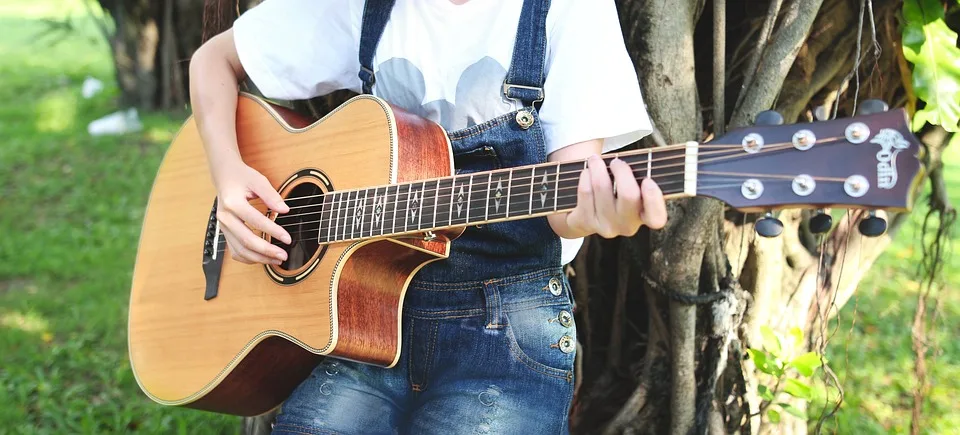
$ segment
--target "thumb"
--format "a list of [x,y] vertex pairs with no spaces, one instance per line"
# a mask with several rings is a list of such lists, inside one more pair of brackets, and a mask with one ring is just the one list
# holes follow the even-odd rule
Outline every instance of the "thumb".
[[289,208],[277,191],[262,174],[257,179],[257,181],[252,184],[251,189],[268,207],[270,209],[280,213],[285,213],[289,212]]

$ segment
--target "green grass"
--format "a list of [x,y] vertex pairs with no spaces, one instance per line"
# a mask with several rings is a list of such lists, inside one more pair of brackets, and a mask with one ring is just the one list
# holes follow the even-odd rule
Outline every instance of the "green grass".
[[[855,295],[840,312],[839,320],[830,325],[837,329],[826,354],[832,367],[837,373],[845,391],[845,400],[841,409],[829,423],[828,430],[839,433],[864,434],[909,433],[915,382],[911,330],[921,284],[915,270],[922,259],[921,232],[922,220],[927,211],[924,196],[897,237],[872,268],[871,272],[861,283]],[[923,409],[922,426],[924,433],[951,434],[960,432],[960,404],[957,400],[960,389],[960,344],[956,339],[959,330],[956,318],[960,315],[960,254],[955,253],[947,257],[942,278],[944,284],[939,293],[943,300],[934,330],[929,332],[931,350],[927,357],[928,380],[932,386]],[[960,207],[960,138],[955,138],[944,157],[946,164],[945,179],[952,204]],[[960,228],[954,227],[952,241],[958,241]],[[932,297],[927,305],[935,304]]]
[[[196,411],[163,407],[150,401],[140,391],[131,372],[126,351],[126,315],[130,277],[146,198],[162,154],[183,115],[143,115],[144,133],[109,138],[94,138],[86,133],[86,124],[117,109],[117,90],[113,85],[92,100],[82,99],[79,86],[88,74],[112,83],[113,74],[107,49],[78,1],[4,1],[0,8],[0,363],[0,434],[203,433],[238,433],[240,419]],[[62,19],[69,13],[80,30],[61,41],[55,34],[37,38],[47,27],[42,18]]]
[[[106,48],[77,0],[4,0],[0,7],[0,434],[11,433],[237,433],[238,418],[158,406],[142,395],[133,378],[126,355],[126,314],[130,276],[146,197],[161,156],[183,115],[144,114],[145,132],[117,138],[92,138],[84,131],[88,122],[116,110],[116,86],[91,100],[81,99],[78,87],[88,74],[112,82],[111,64]],[[919,209],[861,286],[856,296],[841,312],[838,329],[827,355],[845,385],[846,402],[827,427],[832,432],[857,434],[908,432],[913,384],[910,331],[919,285],[912,274],[921,254],[917,224],[925,209]],[[925,427],[932,433],[949,433],[960,426],[960,408],[954,399],[960,388],[960,345],[953,339],[958,330],[955,320],[960,312],[960,256],[954,256],[946,269],[945,299],[934,339],[939,348],[928,362],[933,388],[925,409]],[[60,19],[70,14],[80,32],[55,44],[56,35],[37,38],[46,28],[43,18]],[[960,204],[960,143],[949,149],[947,174],[954,204]]]

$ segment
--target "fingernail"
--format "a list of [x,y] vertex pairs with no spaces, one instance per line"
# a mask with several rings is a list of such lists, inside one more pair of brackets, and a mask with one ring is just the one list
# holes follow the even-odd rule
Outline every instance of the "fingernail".
[[278,266],[282,264],[282,262],[278,260],[273,260],[272,263],[273,264]]

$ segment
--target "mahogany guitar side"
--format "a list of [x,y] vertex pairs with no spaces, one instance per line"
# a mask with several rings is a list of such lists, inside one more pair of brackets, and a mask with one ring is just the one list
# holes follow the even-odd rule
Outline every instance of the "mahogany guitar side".
[[[232,261],[229,250],[223,252],[216,297],[205,300],[206,277],[201,266],[205,237],[216,193],[209,176],[208,164],[195,122],[188,119],[170,147],[159,170],[147,206],[132,284],[128,331],[131,366],[142,390],[156,402],[239,415],[258,415],[279,405],[326,354],[390,367],[399,359],[400,316],[404,292],[414,273],[429,262],[447,258],[450,241],[463,230],[440,233],[434,241],[410,238],[380,239],[326,245],[298,269],[283,275],[288,282],[277,281],[282,270]],[[240,95],[236,120],[240,153],[247,164],[261,172],[285,196],[302,181],[314,175],[336,190],[348,189],[453,175],[453,161],[447,136],[439,126],[394,108],[373,96],[356,97],[320,121],[312,122],[249,95]]]

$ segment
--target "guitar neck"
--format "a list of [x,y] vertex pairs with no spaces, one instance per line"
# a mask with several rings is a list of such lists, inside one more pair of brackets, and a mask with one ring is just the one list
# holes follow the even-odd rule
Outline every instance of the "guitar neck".
[[[352,190],[330,192],[324,195],[320,204],[301,206],[300,214],[320,214],[318,243],[322,244],[434,231],[457,227],[531,218],[569,211],[576,207],[579,177],[586,164],[586,160],[555,162],[528,166],[464,174],[448,177]],[[607,155],[603,157],[606,163],[618,158],[629,164],[638,180],[648,177],[656,181],[666,196],[692,196],[696,194],[697,142]]]

